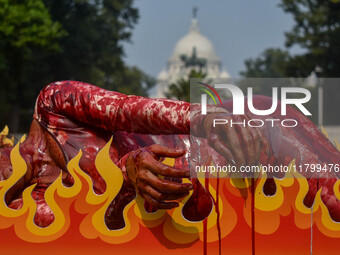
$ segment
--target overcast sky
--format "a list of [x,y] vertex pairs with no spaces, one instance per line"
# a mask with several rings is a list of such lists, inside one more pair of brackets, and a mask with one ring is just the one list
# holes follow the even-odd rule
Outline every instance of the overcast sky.
[[[280,0],[165,0],[135,0],[135,5],[140,11],[140,20],[133,31],[132,44],[125,44],[126,62],[130,65],[135,65],[152,76],[156,77],[162,68],[166,66],[166,61],[171,55],[177,41],[188,33],[192,17],[192,7],[198,7],[198,20],[201,33],[210,39],[214,46],[217,54],[225,67],[232,77],[239,77],[239,72],[244,70],[244,60],[251,57],[256,57],[268,47],[284,47],[284,32],[290,30],[293,25],[292,15],[284,13],[278,6]],[[293,53],[300,50],[294,49]]]

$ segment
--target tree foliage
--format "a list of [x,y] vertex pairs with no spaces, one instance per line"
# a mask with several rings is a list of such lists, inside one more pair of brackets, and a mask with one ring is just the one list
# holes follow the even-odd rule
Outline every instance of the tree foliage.
[[[4,124],[4,118],[8,120],[12,126],[18,127],[17,117],[14,117],[20,115],[23,102],[26,102],[31,94],[31,89],[35,87],[30,81],[32,69],[32,60],[34,56],[34,52],[38,50],[46,50],[52,52],[58,51],[59,45],[54,42],[66,34],[59,23],[52,20],[48,11],[41,0],[11,1],[13,0],[0,0],[0,72],[1,82],[0,105],[0,121]],[[12,115],[5,114],[10,112]]]
[[[267,49],[258,57],[254,59],[249,59],[245,61],[246,70],[240,73],[243,77],[308,77],[317,66],[323,71],[318,73],[318,77],[339,77],[340,73],[340,0],[281,0],[280,7],[287,13],[292,15],[295,22],[293,28],[285,34],[286,40],[285,44],[287,48],[285,50],[277,49]],[[339,107],[338,98],[340,94],[340,86],[336,84],[330,84],[324,87],[324,98],[329,100],[324,100],[325,124],[330,125],[340,124],[340,120],[336,111]],[[293,55],[289,54],[289,49],[294,46],[298,46],[304,50],[302,54]],[[314,105],[309,106],[316,112],[316,99]],[[312,95],[316,95],[316,88]],[[314,120],[317,116],[313,116]]]
[[280,7],[286,12],[291,14],[294,18],[295,24],[291,31],[286,33],[286,47],[297,45],[306,50],[306,53],[293,57],[290,62],[290,68],[286,70],[287,75],[294,76],[307,76],[318,64],[323,70],[322,77],[338,77],[340,73],[340,1],[322,0],[282,0]]
[[285,76],[285,73],[284,73],[287,63],[290,59],[289,53],[280,49],[267,49],[258,57],[254,59],[247,59],[245,62],[246,70],[240,73],[243,77],[262,78],[276,78]]
[[[124,54],[123,43],[130,40],[132,30],[137,22],[139,15],[137,9],[133,7],[133,0],[13,0],[0,0],[0,75],[6,78],[2,80],[2,92],[0,96],[11,100],[2,102],[0,112],[0,123],[9,123],[11,129],[16,131],[18,127],[17,121],[19,116],[22,123],[27,127],[32,115],[35,99],[41,88],[52,81],[72,79],[91,83],[109,89],[127,93],[131,93],[146,96],[149,88],[155,83],[153,79],[137,68],[126,66],[123,60]],[[10,109],[15,107],[19,110],[14,114]],[[9,89],[4,90],[5,83]],[[14,121],[9,120],[12,115]]]
[[202,79],[206,77],[206,74],[202,73],[201,71],[197,71],[193,69],[188,76],[189,77],[179,79],[177,82],[169,85],[168,92],[165,94],[167,98],[171,99],[175,99],[183,101],[190,102],[190,78],[202,78]]
[[147,96],[147,90],[155,84],[154,79],[146,74],[136,67],[129,67],[125,65],[123,59],[124,55],[123,42],[129,41],[134,27],[139,17],[138,10],[133,7],[133,0],[44,0],[54,20],[60,22],[69,35],[64,37],[59,40],[59,44],[62,50],[56,53],[45,55],[44,61],[48,63],[46,73],[47,75],[45,80],[49,81],[70,79],[83,81],[103,87],[107,89],[113,90],[128,94],[132,93],[143,96]]
[[[291,31],[285,33],[287,50],[273,49],[267,49],[261,56],[254,59],[245,60],[246,70],[240,74],[246,77],[267,77],[268,74],[274,77],[306,77],[318,66],[322,68],[322,73],[319,74],[323,77],[338,77],[340,73],[340,1],[332,0],[281,0],[280,7],[287,13],[293,16],[295,23]],[[294,46],[298,46],[305,50],[304,53],[296,55],[289,55],[288,49]]]
[[138,10],[132,7],[132,0],[109,0],[95,1],[85,0],[81,1],[71,0],[44,0],[45,3],[51,14],[53,20],[60,22],[69,35],[59,40],[59,44],[62,51],[47,57],[48,63],[54,63],[54,65],[50,64],[48,72],[51,76],[52,80],[61,79],[70,79],[81,80],[105,86],[109,86],[114,82],[112,75],[116,75],[124,71],[124,64],[122,58],[124,53],[123,49],[122,42],[130,39],[132,28],[136,24],[138,17]]

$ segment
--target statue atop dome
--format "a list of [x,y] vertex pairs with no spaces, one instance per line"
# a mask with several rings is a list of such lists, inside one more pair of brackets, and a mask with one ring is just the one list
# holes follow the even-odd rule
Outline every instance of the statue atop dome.
[[188,55],[182,54],[180,57],[180,58],[184,63],[186,68],[187,67],[199,67],[199,68],[201,71],[203,67],[206,67],[206,59],[202,58],[198,58],[197,55],[196,51],[196,47],[193,47],[193,49],[191,57],[186,56]]
[[198,7],[193,7],[193,19],[197,19],[197,17]]

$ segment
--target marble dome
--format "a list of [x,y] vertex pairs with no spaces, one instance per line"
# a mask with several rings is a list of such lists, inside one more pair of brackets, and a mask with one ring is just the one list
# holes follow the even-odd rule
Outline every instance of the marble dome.
[[200,70],[206,74],[206,78],[212,79],[219,78],[228,78],[229,74],[224,67],[222,69],[222,64],[214,49],[212,42],[205,36],[201,33],[198,25],[198,21],[195,13],[191,21],[189,32],[179,40],[176,44],[170,57],[166,63],[166,67],[162,69],[157,78],[156,94],[151,97],[161,98],[165,97],[169,85],[178,82],[179,79],[187,79],[192,69]]
[[197,54],[198,57],[206,59],[208,62],[215,61],[219,62],[219,58],[217,57],[213,46],[209,39],[200,33],[198,26],[197,19],[193,19],[190,29],[188,34],[181,38],[177,43],[174,48],[172,55],[168,61],[169,62],[176,62],[180,61],[180,56],[184,54],[188,56],[192,55],[193,48],[196,48]]

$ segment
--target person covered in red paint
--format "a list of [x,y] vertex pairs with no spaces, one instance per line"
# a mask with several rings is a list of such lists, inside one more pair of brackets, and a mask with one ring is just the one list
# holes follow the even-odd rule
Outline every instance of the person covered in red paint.
[[[184,149],[175,149],[174,137],[187,139],[190,132],[190,123],[193,128],[194,135],[207,138],[207,142],[213,149],[201,148],[203,153],[209,153],[216,161],[221,160],[228,164],[235,164],[236,166],[261,164],[288,165],[294,158],[297,165],[312,164],[340,164],[340,153],[312,122],[295,109],[288,107],[286,117],[295,119],[300,124],[295,128],[271,127],[265,126],[260,129],[247,127],[222,125],[212,129],[211,120],[215,118],[233,119],[238,122],[248,118],[265,118],[253,114],[245,107],[246,116],[230,116],[232,101],[225,101],[222,108],[210,107],[206,116],[199,115],[199,109],[192,108],[190,113],[190,103],[163,99],[150,99],[134,96],[128,96],[115,92],[109,91],[84,83],[72,81],[51,83],[41,91],[37,100],[33,121],[26,141],[20,145],[20,152],[28,166],[28,172],[6,194],[6,201],[9,207],[17,209],[22,206],[21,192],[29,185],[37,183],[32,195],[38,205],[34,221],[40,227],[49,226],[55,217],[43,198],[45,190],[62,172],[64,185],[72,185],[73,181],[67,170],[66,163],[76,155],[80,149],[84,153],[78,165],[92,178],[94,191],[99,194],[105,192],[106,184],[96,169],[94,162],[97,153],[113,137],[110,152],[110,156],[114,163],[122,169],[125,181],[119,193],[106,211],[105,221],[109,229],[116,229],[124,226],[123,209],[136,195],[136,191],[152,206],[151,211],[155,209],[169,209],[178,206],[177,199],[188,195],[193,185],[180,183],[180,179],[189,177],[189,170],[182,166],[187,166],[188,162],[171,167],[161,164],[159,159],[163,157],[182,157],[185,153]],[[321,188],[321,199],[327,207],[333,220],[340,222],[340,203],[334,192],[334,185],[338,178],[335,172],[307,173],[309,188],[303,203],[308,207],[312,207],[317,191]],[[10,160],[11,146],[0,150],[0,180],[8,179],[12,172]],[[272,102],[270,98],[255,95],[254,104],[257,109],[270,109]],[[212,205],[199,203],[210,199],[199,199],[190,210],[194,212],[195,220],[202,220],[207,214],[196,213],[203,207]],[[265,195],[273,195],[276,190],[274,178],[267,178],[264,188]],[[266,118],[281,119],[281,114],[278,110]],[[159,138],[140,135],[155,135]],[[159,175],[165,176],[164,180]],[[171,136],[159,136],[168,134]]]
[[[114,139],[109,150],[112,161],[123,171],[125,181],[121,190],[107,210],[105,220],[109,229],[116,229],[124,226],[123,209],[136,195],[136,191],[152,206],[159,209],[170,209],[179,205],[175,200],[188,195],[193,186],[189,183],[181,183],[179,178],[186,178],[190,176],[189,170],[164,165],[159,160],[163,157],[177,158],[185,155],[185,150],[163,146],[155,144],[141,148],[129,133],[160,135],[161,134],[190,134],[190,124],[197,128],[195,135],[207,138],[208,143],[229,162],[238,166],[256,164],[260,157],[263,140],[259,130],[239,127],[232,128],[225,126],[218,127],[215,131],[211,129],[210,120],[218,115],[227,118],[234,118],[225,109],[214,107],[210,107],[206,116],[199,115],[199,110],[190,111],[190,104],[185,102],[163,99],[151,99],[135,96],[129,96],[107,90],[85,83],[73,81],[54,82],[42,90],[37,99],[33,121],[26,140],[20,146],[20,153],[25,160],[28,167],[27,172],[6,194],[5,200],[9,207],[17,209],[22,206],[22,192],[26,187],[36,183],[32,196],[37,204],[37,210],[34,221],[37,225],[43,227],[47,226],[53,222],[54,216],[44,199],[44,193],[47,187],[62,173],[64,185],[72,185],[73,179],[67,170],[67,164],[81,149],[83,154],[79,163],[80,168],[92,178],[94,191],[98,194],[102,194],[106,188],[105,182],[96,169],[94,162],[97,154],[108,142],[113,135]],[[10,160],[11,147],[1,148],[0,169],[0,180],[7,180],[13,171]],[[159,174],[167,178],[160,178]]]

